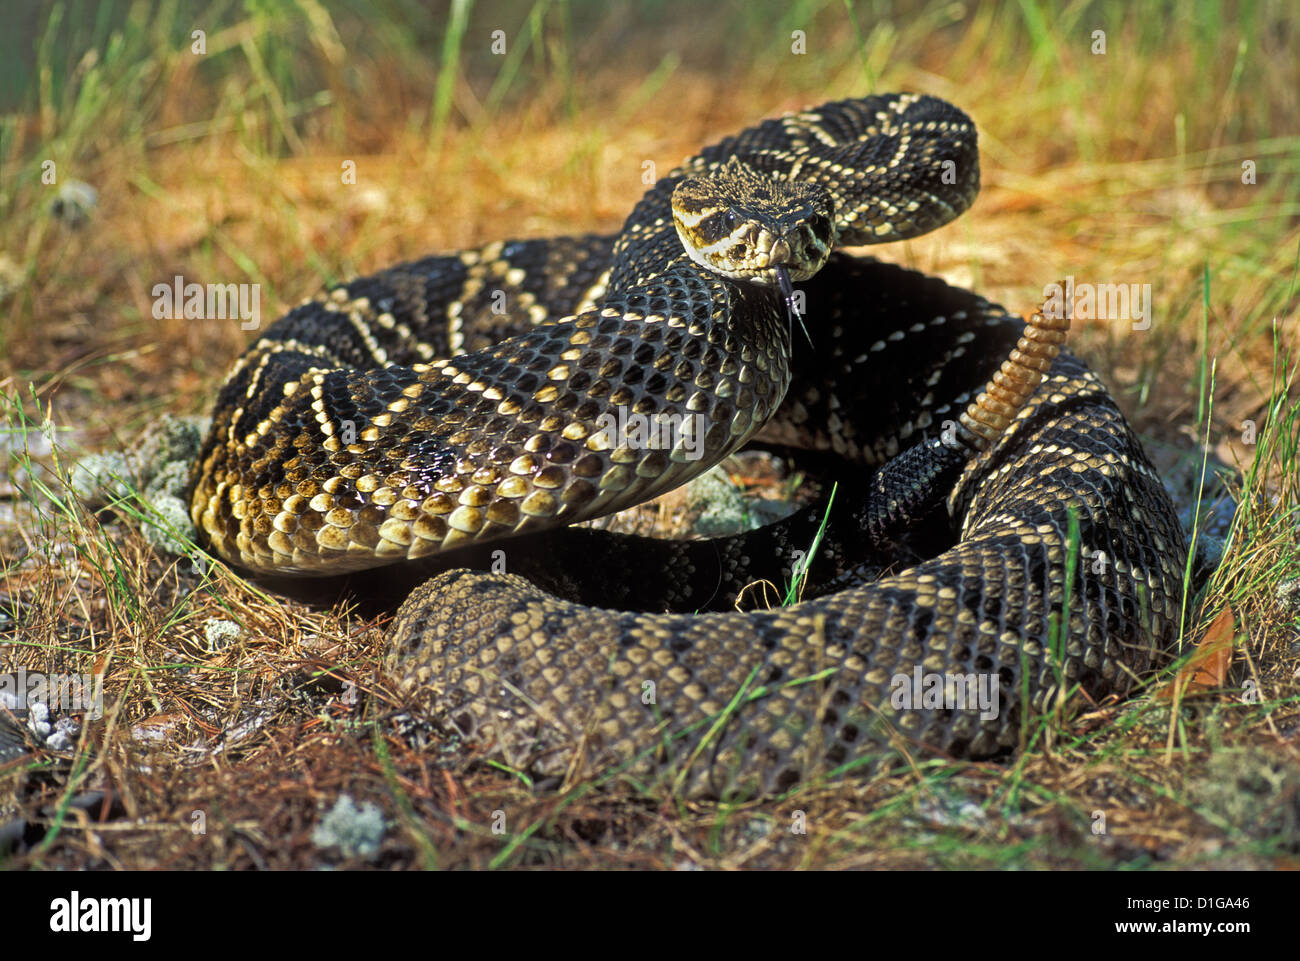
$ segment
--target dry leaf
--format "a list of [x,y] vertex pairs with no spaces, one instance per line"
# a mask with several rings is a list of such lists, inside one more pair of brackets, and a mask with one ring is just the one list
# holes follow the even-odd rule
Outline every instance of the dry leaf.
[[1193,654],[1171,682],[1156,692],[1156,697],[1165,700],[1171,700],[1177,690],[1181,696],[1206,690],[1217,689],[1224,685],[1232,659],[1236,635],[1235,614],[1231,607],[1226,607],[1207,630]]

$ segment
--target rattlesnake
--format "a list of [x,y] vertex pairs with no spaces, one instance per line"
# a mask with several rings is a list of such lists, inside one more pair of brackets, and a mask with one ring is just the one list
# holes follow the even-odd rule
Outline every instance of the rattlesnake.
[[[974,126],[960,110],[932,97],[898,94],[839,101],[758,125],[702,151],[648,190],[618,235],[517,241],[415,262],[321,293],[277,322],[238,360],[217,401],[212,428],[192,474],[191,516],[216,554],[259,573],[326,574],[502,544],[509,573],[446,572],[415,590],[390,628],[386,664],[407,696],[483,752],[536,775],[572,776],[609,768],[693,795],[780,790],[822,773],[879,762],[914,741],[948,755],[982,757],[1016,748],[1032,711],[1052,705],[1058,692],[1123,693],[1172,643],[1187,551],[1164,489],[1104,386],[1067,350],[1054,357],[1062,328],[1039,315],[1030,327],[972,293],[834,248],[904,239],[940,226],[967,208],[979,186]],[[717,612],[749,578],[790,576],[792,544],[810,545],[820,514],[807,510],[772,530],[721,541],[656,545],[559,530],[550,554],[530,554],[505,539],[608,513],[672,488],[749,442],[763,427],[768,440],[818,447],[878,473],[843,490],[809,572],[822,595],[776,611]],[[997,706],[925,700],[931,679],[988,684]],[[666,447],[610,429],[607,425],[676,414]],[[1020,337],[1019,352],[990,392],[974,396]],[[798,306],[813,348],[796,339]],[[628,565],[621,588],[609,577],[612,565]]]

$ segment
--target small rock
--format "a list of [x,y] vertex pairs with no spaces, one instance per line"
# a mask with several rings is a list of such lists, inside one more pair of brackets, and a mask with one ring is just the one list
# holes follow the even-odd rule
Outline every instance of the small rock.
[[723,536],[742,532],[754,528],[747,510],[745,500],[740,491],[721,468],[716,467],[688,483],[685,494],[688,511],[700,513],[694,525],[695,532],[707,537]]
[[1293,579],[1279,584],[1276,589],[1277,598],[1282,607],[1293,617],[1300,618],[1300,579]]
[[207,649],[210,653],[216,653],[228,647],[238,639],[241,633],[240,625],[233,621],[213,618],[205,622],[204,633]]
[[179,497],[170,494],[160,493],[148,499],[158,517],[143,525],[143,536],[152,546],[161,551],[179,556],[185,556],[188,550],[186,540],[193,541],[195,532],[186,502]]
[[54,725],[51,733],[46,739],[46,747],[51,750],[64,752],[72,750],[80,733],[80,726],[76,720],[70,717],[65,717],[59,719]]
[[175,460],[166,464],[154,474],[145,490],[145,498],[152,502],[157,498],[167,496],[182,498],[186,490],[191,462],[184,460]]
[[972,801],[946,797],[937,801],[923,800],[917,804],[917,814],[930,825],[938,827],[956,827],[970,829],[982,828],[988,821],[987,815],[983,809]]
[[75,229],[85,225],[97,204],[98,196],[97,190],[87,183],[77,180],[67,180],[59,188],[50,205],[52,215],[65,225]]
[[43,742],[51,733],[52,727],[49,721],[49,707],[38,700],[28,700],[27,705],[28,716],[27,721],[29,730]]
[[144,535],[151,545],[161,551],[180,556],[187,555],[186,541],[195,541],[196,533],[185,498],[191,466],[198,454],[209,421],[203,418],[181,417],[164,413],[155,425],[143,432],[132,447],[129,459],[135,465],[143,483],[144,497],[162,520],[145,526]]
[[132,475],[125,455],[112,451],[104,453],[89,454],[79,460],[71,469],[68,482],[69,490],[91,510],[97,510],[114,501],[130,497],[133,489],[131,481]]
[[373,860],[377,854],[385,832],[384,818],[381,809],[368,801],[358,807],[349,795],[343,793],[311,834],[312,841],[319,848],[334,846],[338,847],[343,856],[348,858],[360,856]]
[[[143,489],[147,490],[154,486],[154,481],[169,470],[175,471],[174,464],[183,464],[186,472],[197,456],[207,427],[207,420],[203,418],[185,417],[163,414],[154,425],[143,431],[132,447],[130,458],[139,473]],[[176,489],[169,493],[180,493]]]
[[1226,539],[1215,535],[1202,532],[1198,532],[1196,542],[1193,574],[1196,583],[1201,583],[1212,575],[1222,561],[1226,547]]

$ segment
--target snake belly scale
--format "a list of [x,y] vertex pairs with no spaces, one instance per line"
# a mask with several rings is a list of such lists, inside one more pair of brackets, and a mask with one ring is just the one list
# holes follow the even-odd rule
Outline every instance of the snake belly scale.
[[[549,593],[519,575],[448,570],[413,591],[390,628],[386,663],[407,697],[487,754],[539,775],[572,776],[611,765],[693,796],[777,791],[838,768],[885,759],[909,742],[953,756],[987,757],[1016,747],[1024,719],[1068,688],[1094,698],[1127,690],[1172,643],[1187,550],[1163,488],[1106,389],[1047,327],[1022,323],[979,297],[836,249],[915,237],[960,215],[979,189],[975,128],[957,108],[929,96],[885,95],[835,102],[755,126],[702,151],[650,188],[617,235],[517,241],[406,264],[318,295],[277,322],[237,361],[217,401],[212,428],[192,475],[192,516],[216,554],[258,573],[329,574],[420,558],[554,528],[628,507],[684,482],[757,436],[825,448],[881,475],[949,424],[966,446],[943,516],[950,540],[873,579],[854,566],[855,513],[838,513],[829,592],[778,611],[669,613],[692,589],[639,598],[639,610],[607,610]],[[898,677],[990,678],[998,707],[895,703]],[[750,538],[644,553],[656,563],[704,551],[737,582],[773,551]],[[676,416],[683,430],[667,447],[630,443],[596,426],[620,415]],[[836,362],[795,347],[783,293],[802,283],[813,341]],[[643,583],[673,580],[663,568],[628,572]],[[1019,366],[996,368],[1019,337]],[[891,392],[872,396],[872,377]]]

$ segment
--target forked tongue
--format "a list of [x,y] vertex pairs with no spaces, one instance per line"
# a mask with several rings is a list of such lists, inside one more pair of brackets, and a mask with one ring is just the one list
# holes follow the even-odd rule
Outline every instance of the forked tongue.
[[783,266],[774,267],[776,274],[777,282],[785,304],[788,319],[790,323],[792,340],[792,333],[793,323],[797,320],[811,347],[812,345],[811,338],[803,321],[795,299],[795,292],[787,269]]

